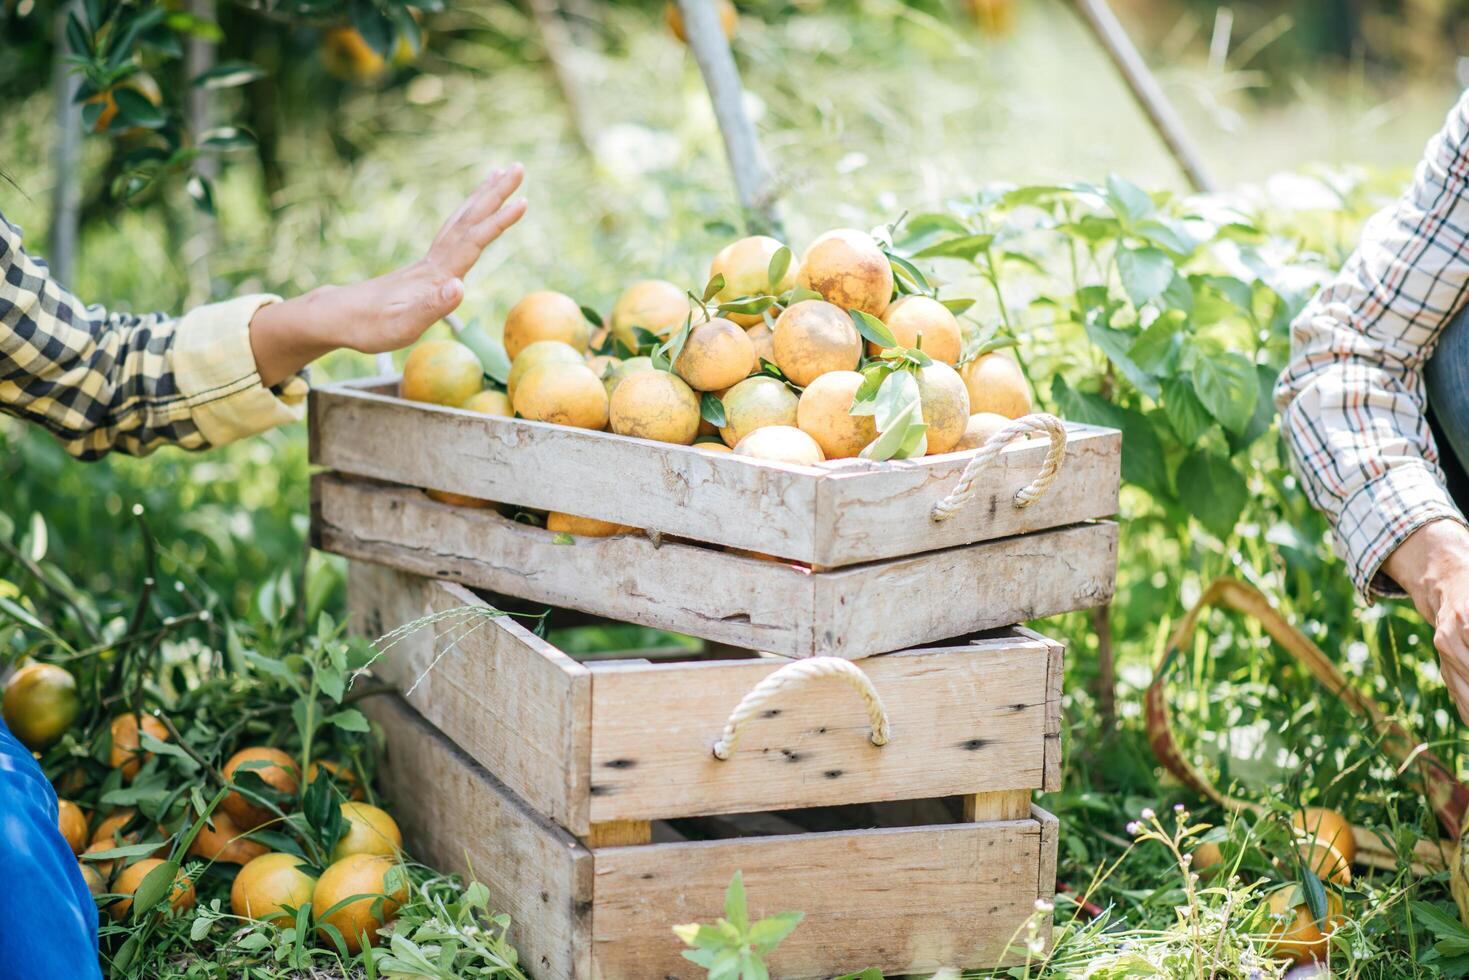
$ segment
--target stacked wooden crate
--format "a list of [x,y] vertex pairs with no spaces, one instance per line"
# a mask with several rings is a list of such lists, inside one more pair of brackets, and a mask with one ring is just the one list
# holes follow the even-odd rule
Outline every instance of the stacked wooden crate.
[[[1062,647],[1019,623],[1108,601],[1114,582],[1119,441],[1115,431],[1071,424],[1054,483],[1025,507],[1016,498],[1044,465],[1050,446],[1041,438],[1011,444],[974,478],[975,498],[945,522],[932,515],[965,473],[973,452],[878,464],[847,459],[807,468],[403,401],[390,378],[327,387],[312,394],[312,461],[328,469],[314,481],[313,532],[317,547],[348,557],[352,628],[373,639],[399,628],[373,672],[404,695],[367,699],[388,740],[387,783],[415,852],[478,878],[515,923],[511,936],[537,978],[696,978],[669,926],[718,918],[729,878],[742,870],[755,916],[799,909],[806,919],[771,958],[774,977],[819,977],[872,965],[895,974],[1013,962],[1016,938],[1054,887],[1055,819],[1030,803],[1031,792],[1058,787]],[[571,656],[541,638],[547,628],[615,620],[700,638],[703,645]],[[513,521],[495,510],[436,503],[421,487],[627,524],[645,532],[604,538],[571,537]]]

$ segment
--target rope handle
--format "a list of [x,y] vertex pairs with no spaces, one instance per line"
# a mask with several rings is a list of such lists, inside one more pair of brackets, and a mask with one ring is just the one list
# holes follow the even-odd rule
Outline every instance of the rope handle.
[[826,677],[837,677],[854,690],[861,699],[867,711],[871,728],[870,741],[877,746],[885,745],[890,739],[890,724],[880,697],[868,676],[849,660],[832,656],[819,656],[792,661],[766,676],[746,694],[732,712],[719,739],[713,746],[713,755],[719,760],[728,760],[732,755],[740,736],[742,726],[761,711],[767,703],[785,687],[809,680]]
[[1009,443],[1019,438],[1045,434],[1050,440],[1050,447],[1039,473],[1031,483],[1017,491],[1013,503],[1018,509],[1028,506],[1045,493],[1056,479],[1063,463],[1067,440],[1064,423],[1053,414],[1035,413],[1014,420],[991,436],[969,462],[953,489],[933,506],[931,517],[934,522],[946,521],[957,513],[976,496],[975,480]]

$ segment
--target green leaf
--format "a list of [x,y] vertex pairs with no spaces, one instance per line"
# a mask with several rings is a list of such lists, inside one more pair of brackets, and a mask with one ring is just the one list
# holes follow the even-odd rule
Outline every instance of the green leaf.
[[716,295],[724,289],[726,281],[723,274],[716,274],[707,282],[702,297],[702,302],[706,304],[710,302]]
[[1190,281],[1185,277],[1175,272],[1167,287],[1160,296],[1160,305],[1168,309],[1179,311],[1186,315],[1191,314],[1194,308],[1194,293]]
[[654,352],[654,366],[660,369],[670,370],[679,357],[692,330],[692,312],[686,319],[685,324]]
[[1136,340],[1133,335],[1107,327],[1089,316],[1083,327],[1089,339],[1106,354],[1108,358],[1137,389],[1155,400],[1159,393],[1158,382],[1152,375],[1134,362],[1130,356],[1130,352]]
[[727,887],[724,904],[725,914],[725,919],[741,933],[745,932],[749,926],[748,919],[746,897],[743,880],[742,871],[736,871]]
[[1455,915],[1437,906],[1424,901],[1413,900],[1409,903],[1413,920],[1433,934],[1437,939],[1450,939],[1469,942],[1469,928],[1459,921]]
[[220,127],[206,132],[200,137],[199,144],[202,148],[220,151],[227,151],[250,148],[255,145],[254,137],[246,131],[235,127]]
[[885,251],[896,278],[899,282],[908,281],[921,293],[927,295],[932,295],[934,290],[921,270],[907,259],[893,253]]
[[601,315],[594,309],[583,304],[580,309],[584,317],[592,324],[596,327],[600,328],[605,325]]
[[727,424],[727,419],[725,409],[720,398],[712,392],[703,392],[700,398],[700,407],[701,417],[706,421],[717,428],[724,428]]
[[133,920],[137,921],[150,911],[161,901],[169,895],[180,869],[179,862],[170,860],[164,862],[147,873],[134,892],[131,912]]
[[249,62],[234,60],[221,62],[191,78],[191,85],[208,89],[219,89],[240,86],[265,76],[264,70]]
[[1249,359],[1237,353],[1227,351],[1218,353],[1201,353],[1194,365],[1192,373],[1193,386],[1200,401],[1226,429],[1243,433],[1256,409],[1260,385],[1255,366]]
[[324,721],[346,731],[364,733],[370,731],[370,726],[365,716],[355,708],[348,708],[327,716]]
[[760,314],[776,305],[776,298],[770,294],[744,298],[737,298],[725,303],[719,304],[716,308],[717,312],[724,314],[733,313],[747,315]]
[[1227,539],[1232,532],[1247,501],[1248,487],[1243,477],[1229,460],[1201,449],[1188,456],[1180,466],[1176,475],[1179,498],[1206,529],[1220,539]]
[[748,941],[763,955],[768,955],[799,925],[805,915],[800,912],[774,914],[751,925],[748,934]]
[[148,129],[158,129],[166,123],[166,116],[162,109],[151,102],[140,92],[125,85],[119,85],[111,91],[118,109],[117,114],[109,126],[109,130],[114,132],[137,127]]
[[1114,174],[1107,177],[1105,198],[1116,215],[1126,224],[1134,224],[1151,215],[1156,207],[1152,199],[1144,190]]
[[790,267],[792,256],[791,250],[783,245],[772,254],[767,270],[768,278],[768,288],[771,293],[776,293],[779,289],[780,284]]
[[[890,421],[885,429],[881,429],[878,437],[860,452],[860,457],[868,460],[881,461],[902,457],[906,453],[914,453],[918,439],[926,439],[927,424],[922,421],[921,404],[915,400],[905,405]],[[896,372],[895,376],[908,374],[908,372]]]
[[1124,288],[1133,305],[1139,307],[1161,295],[1174,278],[1175,268],[1171,259],[1162,251],[1156,248],[1149,247],[1140,249],[1120,249],[1116,256],[1119,274]]
[[476,320],[471,320],[458,334],[456,339],[473,351],[480,361],[487,375],[503,386],[507,382],[510,367],[510,360],[502,343],[489,335]]
[[553,537],[553,544],[558,545],[575,545],[575,538],[570,534],[566,532],[558,532]]
[[1164,218],[1154,218],[1139,223],[1132,229],[1135,234],[1162,248],[1181,256],[1186,256],[1192,253],[1195,245],[1185,232],[1173,222]]
[[878,318],[864,311],[851,308],[848,312],[861,336],[881,347],[892,347],[896,345],[896,339],[887,326]]
[[1162,406],[1166,417],[1177,438],[1184,446],[1190,446],[1197,442],[1213,423],[1213,418],[1194,392],[1193,386],[1187,378],[1180,377],[1164,381],[1162,387]]
[[349,0],[348,9],[352,24],[372,48],[385,58],[391,58],[396,37],[394,25],[371,0]]
[[949,311],[957,317],[964,313],[973,306],[976,301],[974,299],[962,298],[954,298],[940,301],[941,305],[945,306]]
[[86,851],[79,859],[95,861],[146,856],[150,856],[166,845],[158,841],[127,845],[95,851]]
[[1232,454],[1240,452],[1269,430],[1276,417],[1276,409],[1274,404],[1273,391],[1279,371],[1267,365],[1256,365],[1259,390],[1255,411],[1241,432],[1226,431],[1226,436]]
[[1159,316],[1136,338],[1127,352],[1129,358],[1140,368],[1155,376],[1169,374],[1175,369],[1180,338],[1179,323],[1175,316]]
[[938,242],[923,249],[915,254],[915,258],[930,258],[941,257],[958,258],[971,261],[981,252],[988,248],[994,241],[993,234],[968,234]]

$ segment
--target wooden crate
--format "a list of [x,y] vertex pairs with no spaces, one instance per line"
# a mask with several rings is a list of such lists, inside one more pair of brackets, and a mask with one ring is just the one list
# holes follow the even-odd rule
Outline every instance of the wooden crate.
[[828,568],[909,555],[1055,528],[1115,514],[1120,477],[1120,434],[1115,430],[1071,423],[1063,466],[1052,488],[1028,507],[1015,507],[1014,495],[1034,479],[1049,448],[1042,439],[1019,442],[1002,451],[979,481],[979,495],[962,513],[942,523],[931,520],[933,505],[952,490],[973,453],[952,453],[903,461],[837,460],[811,467],[780,464],[627,437],[406,401],[395,396],[397,379],[380,378],[323,386],[312,391],[310,408],[311,462],[345,474],[471,495],[505,503],[608,520],[664,534],[765,553]]
[[1115,582],[1117,527],[1111,522],[1083,524],[826,571],[747,557],[688,542],[654,541],[643,535],[570,539],[512,520],[496,512],[436,503],[420,490],[320,473],[313,482],[313,542],[326,551],[505,594],[790,657],[829,655],[856,658],[1102,604],[1111,598]]
[[[976,968],[1023,962],[1024,954],[1011,946],[1018,932],[1023,939],[1037,899],[1051,899],[1055,879],[1056,821],[1035,807],[978,821],[952,818],[914,826],[887,826],[882,812],[818,811],[815,825],[865,824],[864,829],[805,831],[803,812],[730,825],[726,833],[763,833],[689,840],[679,822],[655,825],[648,844],[589,846],[546,819],[394,696],[368,698],[362,704],[387,734],[387,760],[383,778],[413,854],[438,866],[476,877],[488,887],[493,905],[512,916],[511,940],[521,953],[521,963],[540,980],[693,980],[704,973],[682,957],[671,926],[690,921],[712,922],[722,914],[723,891],[736,869],[743,872],[752,916],[802,910],[806,918],[769,960],[777,980],[824,977],[874,965],[890,975],[932,972],[944,966]],[[1049,942],[1049,919],[1038,934]]]
[[870,720],[859,696],[826,677],[783,692],[747,726],[732,758],[722,762],[710,752],[732,711],[753,687],[788,662],[724,648],[716,659],[577,661],[531,633],[513,616],[491,616],[484,600],[466,588],[362,562],[351,562],[347,595],[354,631],[372,638],[431,614],[436,620],[402,636],[373,667],[373,673],[404,692],[417,710],[521,798],[579,837],[594,838],[602,827],[633,821],[868,802],[1057,788],[1059,773],[1061,646],[1027,629],[1011,628],[942,645],[869,658],[856,663],[883,701],[891,726],[891,742],[878,748],[869,738]]

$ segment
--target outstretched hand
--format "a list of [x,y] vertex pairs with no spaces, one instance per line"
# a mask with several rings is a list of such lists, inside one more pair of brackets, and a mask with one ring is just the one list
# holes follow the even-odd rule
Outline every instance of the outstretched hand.
[[515,164],[492,172],[445,222],[422,259],[382,276],[348,286],[319,288],[299,297],[261,308],[250,322],[250,340],[262,383],[268,386],[280,382],[332,349],[347,348],[366,353],[393,351],[416,342],[426,329],[455,309],[464,297],[463,279],[486,248],[525,213],[525,200],[509,200],[523,180],[523,167]]
[[1382,569],[1409,594],[1418,610],[1435,630],[1434,643],[1439,655],[1440,672],[1464,722],[1469,723],[1469,530],[1455,520],[1442,519],[1422,526],[1407,537],[1387,559]]

